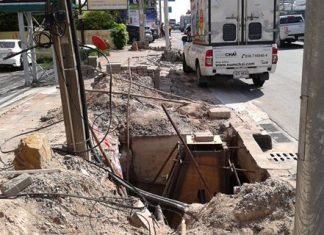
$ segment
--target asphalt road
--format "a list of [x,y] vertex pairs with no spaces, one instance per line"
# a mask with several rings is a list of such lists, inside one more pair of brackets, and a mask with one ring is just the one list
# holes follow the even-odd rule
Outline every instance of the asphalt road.
[[[303,44],[301,43],[291,45],[279,50],[279,60],[276,72],[270,75],[270,80],[266,82],[262,88],[258,89],[253,86],[251,80],[230,80],[222,78],[218,78],[210,83],[207,89],[208,89],[214,93],[218,100],[229,106],[240,110],[250,102],[255,105],[268,114],[271,120],[292,137],[297,140],[298,140],[300,108],[300,100],[302,73],[303,49]],[[177,39],[173,39],[175,45],[179,46],[181,42],[181,33],[174,33],[173,36]]]

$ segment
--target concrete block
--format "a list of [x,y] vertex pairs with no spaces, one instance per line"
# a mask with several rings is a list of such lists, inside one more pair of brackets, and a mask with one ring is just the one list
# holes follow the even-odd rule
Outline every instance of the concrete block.
[[212,142],[214,139],[214,137],[212,133],[208,130],[207,131],[195,132],[194,135],[194,140],[197,142]]
[[211,108],[208,112],[209,117],[212,119],[229,119],[231,116],[231,111],[229,109],[225,108],[218,107],[216,108]]
[[51,150],[46,135],[42,133],[35,133],[28,136],[22,139],[21,139],[20,143],[18,147],[15,151],[15,158],[13,162],[15,170],[25,170],[38,169],[42,169],[48,161],[52,159]]
[[[130,220],[130,224],[136,227],[143,227],[148,230],[152,231],[154,225],[153,223],[153,219],[152,215],[146,207],[143,211],[135,212],[131,215]],[[144,207],[144,205],[139,199],[134,205],[134,207]]]
[[[111,69],[113,74],[120,73],[121,71],[121,63],[111,63],[110,66],[111,64]],[[109,73],[110,69],[109,63],[106,68],[107,73],[108,71]]]
[[3,195],[8,196],[13,196],[17,194],[23,190],[27,187],[32,184],[32,179],[30,175],[25,173],[19,176],[8,181],[2,185],[1,186],[0,188]]
[[88,56],[88,65],[93,67],[96,68],[97,68],[98,62],[98,56]]

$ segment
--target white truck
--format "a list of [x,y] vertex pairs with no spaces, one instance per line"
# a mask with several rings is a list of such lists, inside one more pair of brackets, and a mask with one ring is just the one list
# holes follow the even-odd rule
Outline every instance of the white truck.
[[198,85],[205,85],[208,81],[208,79],[217,75],[227,75],[231,78],[252,78],[255,85],[259,87],[263,86],[264,82],[269,79],[269,74],[275,71],[278,59],[276,43],[279,29],[279,5],[277,0],[191,0],[191,37],[184,36],[181,40],[186,41],[184,47],[183,68],[184,72],[196,71]]
[[302,15],[282,15],[284,16],[280,16],[280,34],[278,46],[282,46],[286,41],[289,44],[296,41],[303,39],[304,37],[305,26],[304,19]]

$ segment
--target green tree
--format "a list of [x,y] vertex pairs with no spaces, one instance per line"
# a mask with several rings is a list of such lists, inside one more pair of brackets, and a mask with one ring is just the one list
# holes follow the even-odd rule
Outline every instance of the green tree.
[[[88,11],[90,12],[85,12],[83,15],[83,29],[86,30],[98,30],[111,29],[114,25],[115,20],[118,16],[118,12],[114,11],[109,11],[111,12],[105,11]],[[79,21],[78,24],[78,28],[81,29],[81,26]]]
[[17,13],[6,13],[0,12],[0,30],[1,32],[10,31],[18,31],[19,29],[18,22],[18,18]]
[[114,26],[115,27],[111,30],[111,34],[113,41],[113,42],[117,49],[123,49],[123,48],[127,43],[129,39],[129,38],[126,26],[125,24],[119,24],[115,23]]

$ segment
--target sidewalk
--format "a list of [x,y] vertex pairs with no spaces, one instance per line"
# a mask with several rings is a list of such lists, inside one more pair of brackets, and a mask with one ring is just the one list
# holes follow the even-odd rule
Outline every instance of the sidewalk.
[[[129,49],[131,49],[131,45],[127,45],[123,50],[114,50],[110,51],[110,56],[109,54],[108,58],[111,63],[120,63],[123,65],[127,65],[128,61],[128,58],[141,57],[146,57],[152,55],[158,55],[164,53],[161,51],[149,50],[145,50],[133,51]],[[154,41],[154,42],[149,44],[150,47],[153,48],[161,47],[165,47],[165,39],[163,38],[159,38]],[[172,48],[177,49],[182,49],[182,45],[176,37],[171,37],[171,42]],[[99,60],[103,69],[107,64],[107,60],[103,57],[100,57]]]

